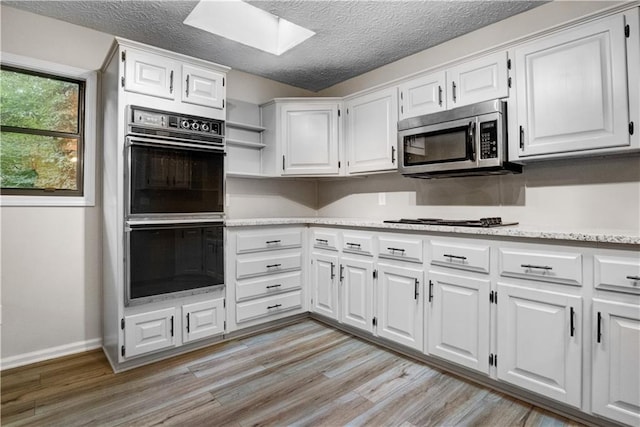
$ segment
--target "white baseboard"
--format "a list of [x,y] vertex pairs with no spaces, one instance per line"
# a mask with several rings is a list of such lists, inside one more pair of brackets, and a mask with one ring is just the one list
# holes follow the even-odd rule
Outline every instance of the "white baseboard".
[[14,356],[7,357],[0,360],[0,370],[4,370],[39,362],[64,356],[91,350],[102,347],[102,338],[96,338],[94,339],[86,340],[41,350]]

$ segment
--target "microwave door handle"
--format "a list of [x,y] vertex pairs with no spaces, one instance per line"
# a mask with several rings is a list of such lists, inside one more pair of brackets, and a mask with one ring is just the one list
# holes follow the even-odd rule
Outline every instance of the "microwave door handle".
[[469,150],[470,156],[470,160],[475,162],[476,158],[475,157],[475,121],[470,121],[472,122],[469,122],[467,138],[468,137]]

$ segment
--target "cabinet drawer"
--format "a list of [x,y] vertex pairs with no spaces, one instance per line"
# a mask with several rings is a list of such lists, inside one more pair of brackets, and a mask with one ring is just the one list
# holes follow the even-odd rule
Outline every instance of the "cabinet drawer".
[[370,235],[351,233],[345,232],[347,233],[343,233],[343,240],[342,247],[343,251],[348,252],[367,255],[373,255],[373,237]]
[[300,288],[302,284],[302,278],[301,271],[295,271],[295,272],[276,275],[258,279],[239,281],[236,284],[236,300],[240,301],[256,297],[269,295]]
[[238,323],[250,320],[255,318],[273,315],[289,310],[302,307],[302,294],[300,289],[289,293],[277,295],[239,303],[236,306],[236,319]]
[[488,246],[478,245],[454,244],[446,242],[432,241],[430,245],[431,251],[431,264],[460,269],[489,273],[490,248]]
[[285,248],[301,247],[302,243],[302,234],[301,230],[268,230],[270,231],[238,233],[237,240],[236,253],[242,253],[270,250]]
[[581,286],[582,282],[582,257],[579,253],[509,249],[499,249],[499,269],[502,276],[553,282],[577,286]]
[[236,260],[236,272],[237,278],[241,278],[269,274],[274,274],[286,271],[297,270],[301,268],[302,256],[300,253],[277,256],[243,258]]
[[338,250],[338,233],[334,231],[322,230],[313,230],[312,237],[312,243],[315,248],[320,248],[334,250]]
[[422,262],[423,256],[422,240],[415,238],[407,238],[400,236],[396,236],[390,237],[384,236],[379,238],[379,257],[396,259],[414,262]]
[[596,288],[611,289],[623,292],[640,293],[640,256],[619,257],[603,256],[596,255],[594,258],[594,281]]

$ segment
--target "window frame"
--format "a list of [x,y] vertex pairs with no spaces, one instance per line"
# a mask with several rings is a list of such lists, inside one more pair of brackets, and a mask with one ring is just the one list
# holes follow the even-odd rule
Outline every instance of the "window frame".
[[[16,190],[22,194],[9,194],[17,192],[9,189],[8,193],[4,189],[0,195],[0,206],[95,206],[96,178],[96,168],[95,159],[96,153],[97,109],[97,72],[22,56],[1,52],[3,68],[16,69],[21,72],[84,83],[84,99],[79,99],[79,122],[84,128],[79,141],[82,145],[82,155],[78,159],[78,182],[82,195],[76,190],[57,190],[53,192],[42,190],[28,190],[29,194]],[[9,131],[6,126],[4,131]]]

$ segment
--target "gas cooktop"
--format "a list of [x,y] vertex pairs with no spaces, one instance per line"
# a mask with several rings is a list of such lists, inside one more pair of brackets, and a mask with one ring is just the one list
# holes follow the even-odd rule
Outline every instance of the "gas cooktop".
[[454,226],[473,227],[486,227],[484,228],[507,226],[517,225],[517,222],[502,222],[502,217],[489,217],[487,218],[481,218],[478,220],[453,220],[443,219],[425,218],[407,219],[405,218],[397,220],[388,220],[382,221],[386,223],[413,224],[424,225]]

